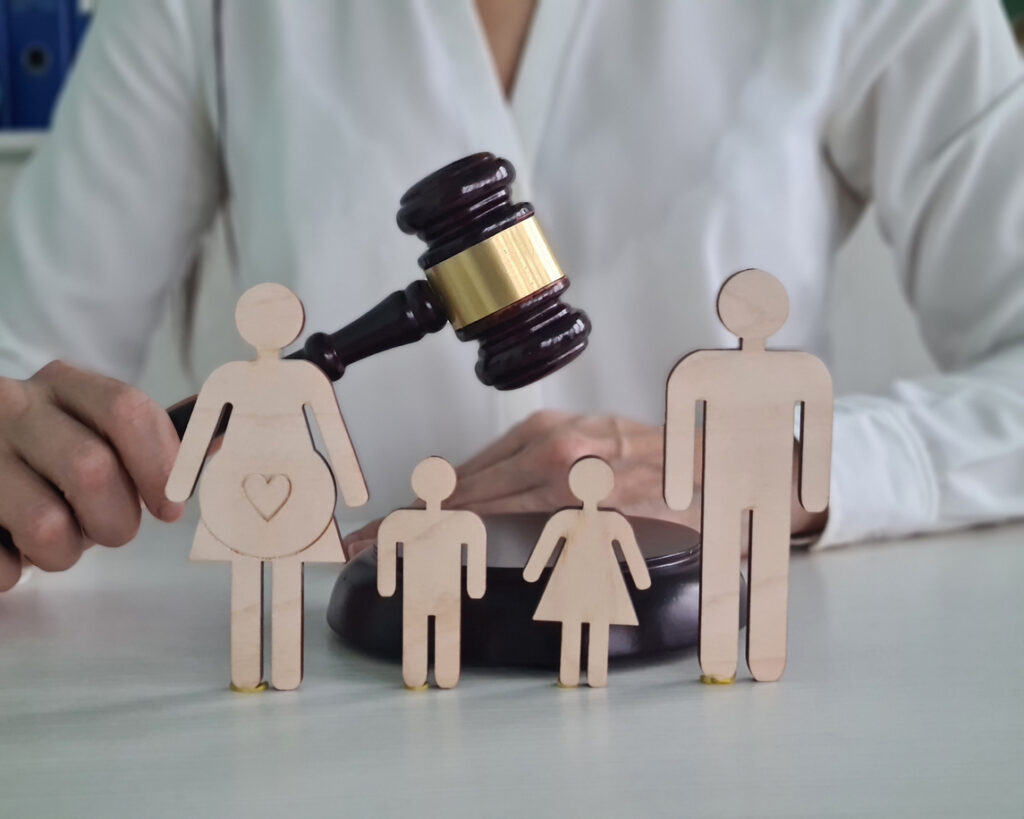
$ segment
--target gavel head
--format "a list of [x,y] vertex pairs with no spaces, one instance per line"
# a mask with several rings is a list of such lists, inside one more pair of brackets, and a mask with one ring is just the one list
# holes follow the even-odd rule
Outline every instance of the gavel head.
[[409,189],[401,199],[397,225],[406,233],[415,234],[427,243],[427,251],[418,259],[434,292],[440,298],[459,339],[480,341],[476,373],[482,383],[507,391],[536,381],[571,362],[586,348],[591,326],[586,314],[560,301],[569,283],[556,262],[536,222],[531,203],[512,203],[509,188],[516,175],[512,163],[485,152],[465,157],[434,172]]

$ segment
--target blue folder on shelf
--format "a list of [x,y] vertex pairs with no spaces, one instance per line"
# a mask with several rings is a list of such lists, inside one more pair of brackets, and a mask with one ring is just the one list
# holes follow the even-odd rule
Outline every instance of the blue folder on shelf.
[[91,16],[91,4],[78,0],[0,0],[0,129],[42,129],[48,127],[56,100]]

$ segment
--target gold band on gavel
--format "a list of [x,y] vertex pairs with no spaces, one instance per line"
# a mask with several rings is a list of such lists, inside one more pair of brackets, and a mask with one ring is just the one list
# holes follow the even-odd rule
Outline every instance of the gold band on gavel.
[[457,330],[488,316],[528,296],[564,277],[533,216],[427,269],[426,276],[431,285],[444,301],[451,324]]

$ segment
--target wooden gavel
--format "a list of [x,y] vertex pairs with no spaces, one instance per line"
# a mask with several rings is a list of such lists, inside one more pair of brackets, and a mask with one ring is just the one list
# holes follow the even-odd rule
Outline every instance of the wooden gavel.
[[[388,349],[412,343],[451,324],[460,340],[480,343],[476,372],[480,382],[504,391],[535,382],[575,359],[586,348],[591,326],[586,314],[560,301],[569,285],[536,223],[532,204],[512,202],[509,188],[516,175],[511,162],[485,152],[465,157],[434,172],[409,189],[402,198],[397,216],[401,231],[421,237],[428,247],[418,261],[427,276],[390,295],[360,317],[333,334],[313,333],[301,348],[287,358],[311,360],[334,381],[341,378],[348,365]],[[195,404],[194,396],[168,410],[179,437],[183,435]]]

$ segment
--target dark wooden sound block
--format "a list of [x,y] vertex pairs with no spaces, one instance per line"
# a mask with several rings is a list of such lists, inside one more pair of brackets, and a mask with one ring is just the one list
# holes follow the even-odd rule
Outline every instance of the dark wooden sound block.
[[[531,620],[558,553],[537,583],[525,583],[521,572],[549,516],[545,514],[483,515],[487,531],[487,590],[483,599],[472,600],[462,591],[462,663],[467,666],[527,666],[557,668],[559,659],[561,624]],[[699,601],[700,555],[699,534],[688,527],[647,518],[629,519],[651,575],[651,588],[638,592],[627,576],[627,586],[638,616],[639,626],[611,626],[609,656],[613,659],[638,658],[689,649],[697,646]],[[366,550],[344,567],[334,587],[328,609],[328,622],[345,644],[374,656],[401,661],[401,559],[398,566],[398,592],[392,598],[379,597],[376,586],[377,559],[375,548]],[[741,587],[741,601],[745,609],[746,593]],[[738,623],[745,623],[746,613],[741,611]]]

